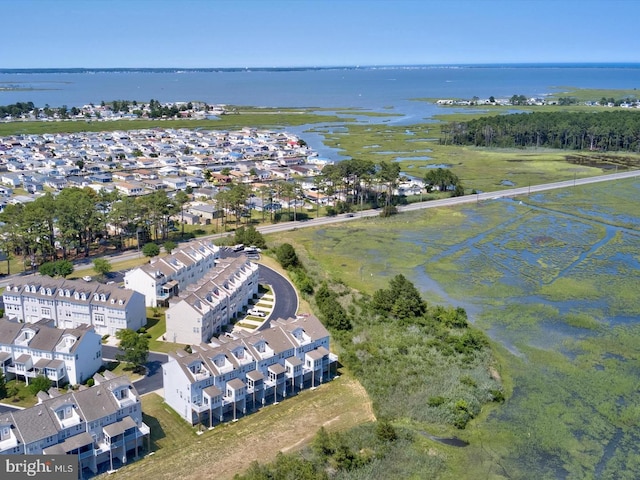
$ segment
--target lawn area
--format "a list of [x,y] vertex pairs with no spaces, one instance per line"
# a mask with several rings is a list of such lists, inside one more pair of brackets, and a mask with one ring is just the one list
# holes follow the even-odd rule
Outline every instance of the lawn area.
[[276,405],[271,405],[234,423],[224,424],[199,436],[196,430],[179,417],[155,394],[146,395],[142,399],[145,423],[151,427],[154,454],[119,470],[114,477],[125,479],[151,478],[156,479],[174,479],[177,475],[184,479],[213,479],[213,471],[217,480],[228,479],[245,470],[253,460],[264,462],[273,460],[279,451],[285,452],[299,449],[310,441],[321,426],[330,431],[345,431],[357,425],[375,420],[370,402],[363,387],[348,373],[314,390],[307,390]]
[[166,332],[166,321],[165,314],[166,308],[156,307],[149,307],[147,310],[147,319],[146,332],[150,335],[149,342],[150,351],[168,353],[184,349],[185,345],[161,340],[161,338]]

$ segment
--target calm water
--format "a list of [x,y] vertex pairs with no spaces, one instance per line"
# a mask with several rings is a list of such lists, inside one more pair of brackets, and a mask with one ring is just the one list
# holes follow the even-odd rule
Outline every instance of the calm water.
[[388,111],[390,106],[396,111],[417,119],[432,115],[437,107],[412,100],[418,98],[434,98],[509,97],[514,94],[536,96],[564,90],[568,87],[616,89],[640,88],[640,64],[623,65],[560,66],[406,67],[260,71],[173,71],[169,70],[147,71],[35,71],[21,74],[0,69],[0,87],[16,87],[27,90],[0,91],[0,104],[4,105],[22,101],[33,101],[38,107],[66,105],[70,107],[119,99],[147,101],[153,98],[162,102],[198,100],[213,103],[256,106],[287,107],[359,108]]

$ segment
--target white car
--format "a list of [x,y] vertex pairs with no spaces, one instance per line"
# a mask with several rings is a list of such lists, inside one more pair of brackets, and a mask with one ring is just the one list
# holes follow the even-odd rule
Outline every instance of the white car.
[[261,317],[265,317],[265,312],[262,311],[254,308],[248,310],[248,314],[254,316]]
[[82,278],[83,280],[88,282],[92,281],[92,277],[87,275],[88,276],[83,276]]

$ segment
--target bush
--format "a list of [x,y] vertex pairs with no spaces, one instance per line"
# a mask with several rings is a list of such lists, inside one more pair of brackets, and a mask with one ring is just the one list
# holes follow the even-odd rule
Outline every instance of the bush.
[[429,407],[437,407],[444,404],[446,401],[445,397],[439,396],[434,396],[429,398],[427,402]]
[[89,378],[86,382],[86,385],[89,387],[91,387],[95,385],[95,382],[93,378]]
[[160,247],[156,244],[151,242],[146,244],[145,244],[142,249],[143,254],[148,257],[150,257],[157,256],[160,252]]

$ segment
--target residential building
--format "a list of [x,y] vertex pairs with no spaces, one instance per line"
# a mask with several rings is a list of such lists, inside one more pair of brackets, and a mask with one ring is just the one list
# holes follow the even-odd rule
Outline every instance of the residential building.
[[198,282],[190,285],[176,297],[171,299],[165,315],[166,321],[166,338],[172,342],[188,344],[196,344],[209,341],[212,336],[220,333],[225,325],[229,324],[231,320],[238,312],[243,311],[250,301],[258,292],[259,271],[258,265],[249,261],[245,255],[218,260],[214,267]]
[[[126,376],[117,377],[106,371],[104,376],[97,374],[93,377],[95,385],[89,388],[85,387],[62,395],[55,389],[38,394],[39,402],[36,406],[19,411],[0,413],[0,454],[42,455],[77,454],[82,470],[95,474],[102,471],[112,471],[132,458],[138,458],[144,445],[144,439],[149,440],[150,429],[142,420],[142,412],[140,398],[134,386]],[[81,472],[80,478],[85,478],[86,474]]]
[[215,423],[229,419],[291,395],[304,388],[317,386],[331,379],[338,357],[329,352],[329,333],[316,317],[310,315],[297,318],[274,320],[268,329],[251,332],[240,332],[232,338],[223,335],[207,344],[193,345],[191,354],[182,350],[169,355],[169,361],[162,365],[165,402],[190,424],[202,423],[211,427]]
[[187,285],[197,282],[206,275],[208,271],[212,269],[219,254],[219,248],[210,241],[200,240],[187,243],[174,253],[164,257],[152,259],[150,263],[126,272],[124,277],[125,287],[136,291],[144,296],[146,306],[151,307],[167,304],[169,299],[185,289]]
[[38,275],[29,275],[10,280],[2,296],[5,307],[5,316],[24,322],[33,323],[43,319],[53,319],[57,328],[77,328],[84,325],[92,325],[99,335],[115,335],[119,330],[128,329],[137,330],[146,324],[146,312],[143,295],[135,291],[122,288],[115,285],[105,285],[98,282],[88,282],[81,280],[70,280]]
[[83,383],[102,367],[102,351],[101,336],[95,332],[91,325],[83,325],[73,329],[60,329],[55,327],[52,320],[43,320],[30,324],[0,318],[0,369],[7,379],[22,378],[27,385],[30,380],[39,376],[46,376],[57,386],[69,383],[73,385]]

